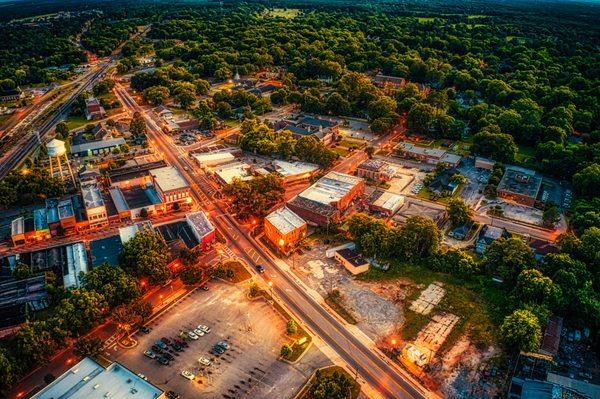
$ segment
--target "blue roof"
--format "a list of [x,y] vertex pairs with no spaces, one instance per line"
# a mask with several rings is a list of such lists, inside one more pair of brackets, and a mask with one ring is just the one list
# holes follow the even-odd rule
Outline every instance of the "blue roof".
[[96,267],[101,265],[106,262],[107,263],[115,266],[119,264],[119,255],[122,249],[122,245],[119,234],[105,238],[96,240],[90,242],[90,252],[92,263],[92,267]]
[[159,204],[162,202],[154,186],[149,186],[144,189],[144,191],[148,198],[152,203],[153,204]]
[[33,213],[34,225],[35,230],[44,230],[48,229],[47,214],[46,209],[44,208],[37,208],[39,209],[35,209]]

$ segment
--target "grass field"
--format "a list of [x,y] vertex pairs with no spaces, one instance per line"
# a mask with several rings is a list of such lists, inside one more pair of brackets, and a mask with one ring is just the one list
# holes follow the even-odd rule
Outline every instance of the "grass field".
[[265,15],[272,18],[279,18],[292,19],[299,15],[301,10],[297,9],[292,9],[276,8],[272,10],[266,11]]
[[[459,316],[460,320],[440,350],[450,347],[460,335],[467,333],[474,343],[480,345],[489,345],[498,342],[498,328],[508,310],[508,301],[506,297],[506,293],[488,279],[482,276],[469,279],[462,279],[447,274],[434,272],[421,265],[392,261],[390,270],[386,272],[373,268],[357,278],[367,281],[383,281],[404,278],[425,286],[436,281],[442,282],[446,291],[445,296],[430,315],[424,316],[406,309],[405,313],[406,321],[403,328],[403,339],[412,340],[427,322],[435,312],[447,312]],[[409,301],[417,297],[421,291],[417,291]]]
[[222,266],[226,269],[232,269],[235,275],[231,278],[224,278],[225,280],[233,283],[237,283],[245,281],[252,277],[248,271],[243,264],[237,261],[225,261]]
[[[354,382],[350,393],[348,396],[349,399],[356,399],[360,393],[360,385],[355,381],[353,376],[351,375],[340,366],[329,366],[331,367],[324,368],[319,371],[323,374],[321,375],[327,376],[331,375],[336,371],[345,375]],[[312,399],[312,397],[309,393],[310,386],[310,382],[312,382],[314,375],[310,380],[308,384],[307,383],[296,397],[298,399]]]
[[72,115],[74,116],[69,116],[65,121],[70,131],[71,130],[76,129],[84,126],[88,124],[89,123],[93,123],[93,121],[88,121],[84,116],[76,115]]

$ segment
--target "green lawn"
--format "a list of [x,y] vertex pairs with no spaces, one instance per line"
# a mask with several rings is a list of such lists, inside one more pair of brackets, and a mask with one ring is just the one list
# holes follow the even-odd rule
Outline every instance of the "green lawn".
[[301,10],[297,9],[292,9],[276,8],[270,11],[266,11],[265,15],[272,18],[279,18],[292,19],[299,15]]
[[516,156],[516,160],[519,162],[524,163],[531,159],[535,157],[535,148],[531,147],[523,146],[519,146],[519,150]]
[[[322,375],[327,376],[331,375],[336,371],[346,375],[349,379],[353,381],[353,385],[348,399],[355,399],[359,397],[360,391],[360,385],[354,380],[354,376],[351,375],[340,366],[330,366],[321,370]],[[306,384],[302,389],[296,397],[299,399],[312,399],[312,396],[309,394],[310,384]]]
[[[386,272],[372,267],[367,273],[359,275],[358,279],[368,281],[382,281],[402,278],[411,280],[416,283],[426,286],[435,281],[443,282],[446,292],[445,296],[430,315],[424,316],[406,309],[405,313],[406,319],[403,329],[403,339],[412,340],[435,312],[448,312],[461,317],[459,322],[440,350],[450,347],[461,334],[468,333],[471,340],[477,345],[488,345],[498,342],[498,328],[508,310],[507,294],[487,278],[482,276],[467,280],[455,277],[447,274],[434,272],[420,265],[392,261],[390,269]],[[407,302],[417,297],[421,291],[417,291]]]
[[73,115],[68,117],[65,121],[70,131],[71,130],[76,129],[84,126],[88,124],[89,123],[93,123],[93,121],[88,121],[84,116],[80,115]]

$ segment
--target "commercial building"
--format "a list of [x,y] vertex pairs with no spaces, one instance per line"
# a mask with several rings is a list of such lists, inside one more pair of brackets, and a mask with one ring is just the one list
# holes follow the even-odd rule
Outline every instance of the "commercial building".
[[166,166],[161,168],[151,170],[150,173],[155,186],[161,201],[169,210],[176,202],[180,205],[191,204],[192,200],[189,185],[176,167],[172,166]]
[[354,249],[349,248],[345,248],[334,252],[334,258],[348,270],[351,274],[355,275],[369,271],[368,270],[370,265],[368,261],[364,259],[360,253]]
[[383,88],[400,88],[406,86],[406,81],[404,78],[384,75],[379,72],[373,79],[373,84],[378,87]]
[[339,220],[343,212],[350,206],[351,202],[364,193],[365,185],[364,180],[354,176],[332,171],[288,202],[288,207],[306,221],[315,225],[324,226],[328,225],[330,222]]
[[17,86],[17,88],[10,90],[0,91],[0,102],[18,101],[19,100],[25,97],[25,93],[19,88]]
[[122,243],[119,234],[91,241],[89,244],[90,248],[90,254],[92,269],[106,263],[115,266],[119,265],[119,255],[122,249]]
[[216,237],[216,232],[214,227],[204,212],[200,211],[198,212],[190,213],[186,214],[186,220],[189,226],[191,227],[193,235],[195,236],[198,241],[203,251],[204,250],[208,249],[211,244],[215,241]]
[[192,155],[194,159],[199,166],[204,169],[211,168],[224,164],[229,163],[235,160],[235,156],[230,152],[224,152],[196,153]]
[[253,178],[252,174],[250,173],[251,167],[249,164],[237,161],[229,163],[220,165],[217,167],[212,169],[212,173],[216,178],[219,183],[224,184],[231,184],[235,178],[242,180],[249,180]]
[[27,316],[31,317],[35,311],[46,309],[49,305],[49,296],[46,289],[45,274],[20,280],[11,279],[5,280],[0,282],[0,313],[2,316],[0,319],[0,328],[10,327],[25,322]]
[[377,181],[388,181],[393,178],[396,173],[396,168],[388,164],[387,162],[375,159],[369,159],[360,164],[357,168],[357,176]]
[[289,184],[307,180],[319,170],[319,166],[305,162],[291,162],[279,160],[273,160],[271,164],[273,171],[281,175],[285,184]]
[[339,132],[339,123],[335,121],[307,115],[302,115],[295,119],[286,119],[278,121],[275,125],[275,130],[278,131],[289,130],[296,139],[307,136],[312,137],[319,141],[325,145],[330,145],[337,139]]
[[486,248],[494,241],[499,238],[508,236],[508,232],[504,229],[497,227],[488,225],[484,225],[481,230],[476,240],[475,245],[475,252],[479,254],[483,254]]
[[115,362],[105,367],[91,358],[86,357],[30,398],[35,399],[53,399],[57,398],[66,399],[72,398],[101,399],[159,399],[166,398],[166,394],[161,390],[122,365]]
[[542,183],[542,176],[532,170],[514,166],[506,166],[504,174],[497,188],[497,195],[502,198],[519,203],[524,205],[533,207],[536,203],[537,199]]
[[11,239],[14,245],[16,246],[50,239],[51,236],[47,221],[46,210],[45,208],[39,208],[34,210],[30,217],[21,217],[14,219],[11,223]]
[[126,143],[124,137],[117,137],[115,138],[108,138],[103,140],[99,140],[86,142],[80,144],[72,145],[70,149],[70,153],[75,157],[84,157],[101,156],[110,154],[115,148],[118,149]]
[[122,244],[124,244],[133,238],[138,232],[143,231],[154,231],[151,221],[144,221],[142,222],[137,222],[128,226],[119,229],[119,236]]
[[137,186],[144,186],[151,183],[152,181],[149,170],[161,168],[167,166],[167,163],[163,160],[148,162],[143,161],[137,162],[135,158],[130,164],[114,170],[110,171],[108,176],[112,187],[118,187],[122,189],[125,189]]
[[82,185],[81,190],[84,203],[86,217],[89,223],[89,229],[95,229],[108,226],[108,219],[107,212],[101,192],[98,186],[95,183]]
[[270,213],[264,220],[264,227],[265,235],[269,241],[283,253],[287,253],[295,248],[307,235],[307,223],[303,219],[285,206]]
[[486,158],[480,157],[476,157],[475,160],[475,167],[479,169],[489,170],[493,170],[493,168],[496,162],[493,160]]
[[460,163],[462,157],[456,154],[450,153],[442,149],[418,146],[412,143],[406,142],[401,142],[395,147],[399,156],[420,161],[431,164],[438,165],[438,164],[449,167],[457,167]]
[[367,202],[369,210],[375,213],[379,213],[388,217],[392,216],[404,205],[405,201],[405,197],[401,195],[394,193],[390,191],[379,190],[375,190],[369,198]]
[[87,120],[98,119],[104,118],[106,116],[106,112],[97,99],[93,97],[90,97],[85,100],[85,115]]

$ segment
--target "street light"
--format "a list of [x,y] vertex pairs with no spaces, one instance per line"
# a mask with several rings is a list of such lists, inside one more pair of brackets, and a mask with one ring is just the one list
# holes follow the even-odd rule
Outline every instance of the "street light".
[[159,298],[161,301],[161,305],[164,305],[163,297],[162,293],[160,296],[159,294]]

